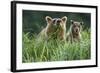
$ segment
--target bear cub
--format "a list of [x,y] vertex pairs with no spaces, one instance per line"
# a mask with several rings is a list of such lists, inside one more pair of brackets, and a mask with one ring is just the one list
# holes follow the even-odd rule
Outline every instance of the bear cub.
[[81,39],[81,31],[83,23],[84,22],[80,22],[72,20],[71,21],[71,25],[69,30],[66,36],[66,40],[72,42],[77,42],[75,41],[79,42]]
[[67,17],[65,16],[61,18],[51,18],[50,16],[46,16],[45,19],[47,23],[47,25],[40,33],[40,34],[42,38],[47,40],[50,39],[55,39],[66,40],[66,27]]

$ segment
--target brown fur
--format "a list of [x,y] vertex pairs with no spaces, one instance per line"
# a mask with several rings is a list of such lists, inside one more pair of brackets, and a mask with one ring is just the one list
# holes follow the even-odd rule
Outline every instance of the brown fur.
[[71,20],[71,24],[70,29],[68,32],[66,37],[68,38],[66,38],[67,40],[68,41],[72,41],[70,42],[76,41],[74,42],[79,41],[81,40],[81,32],[82,26],[80,26],[84,23],[83,22],[79,22]]
[[53,20],[50,16],[46,16],[47,26],[41,31],[40,36],[41,34],[43,38],[46,39],[50,39],[51,38],[56,39],[65,40],[66,38],[65,34],[66,36],[66,25],[67,17],[65,16],[61,18],[53,18]]

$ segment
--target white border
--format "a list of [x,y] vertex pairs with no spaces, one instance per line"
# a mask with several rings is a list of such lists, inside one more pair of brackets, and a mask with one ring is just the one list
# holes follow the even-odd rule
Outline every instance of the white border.
[[[94,8],[90,8],[74,7],[67,7],[67,6],[65,7],[55,6],[35,5],[21,4],[17,4],[17,10],[16,15],[17,13],[16,17],[17,15],[17,21],[16,19],[17,23],[16,21],[17,25],[16,23],[17,29],[17,34],[16,32],[17,37],[16,42],[17,42],[17,46],[16,50],[17,54],[17,61],[16,59],[17,66],[17,70],[28,69],[33,69],[44,68],[59,67],[65,67],[78,66],[93,65],[95,65],[96,61],[95,63],[96,54],[95,56],[96,51],[95,46],[96,48],[95,39],[96,41],[95,37],[96,38],[95,34],[96,35],[95,31],[96,23],[95,24],[96,20],[95,21],[96,17],[95,19],[96,15],[96,10]],[[87,13],[91,13],[91,45],[92,43],[91,50],[91,59],[89,60],[69,61],[65,61],[51,62],[47,62],[31,63],[22,63],[22,12],[23,8],[25,10],[36,10],[49,11],[53,11],[68,12],[78,12]]]

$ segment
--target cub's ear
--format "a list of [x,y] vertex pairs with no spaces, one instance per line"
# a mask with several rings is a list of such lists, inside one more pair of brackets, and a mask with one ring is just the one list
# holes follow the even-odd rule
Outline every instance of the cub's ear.
[[71,24],[74,24],[74,20],[70,20]]
[[65,16],[61,18],[62,20],[62,21],[66,22],[67,21],[67,17]]
[[80,22],[81,25],[85,24],[83,23],[85,22]]
[[45,18],[48,23],[50,23],[52,20],[53,19],[49,16],[46,16]]

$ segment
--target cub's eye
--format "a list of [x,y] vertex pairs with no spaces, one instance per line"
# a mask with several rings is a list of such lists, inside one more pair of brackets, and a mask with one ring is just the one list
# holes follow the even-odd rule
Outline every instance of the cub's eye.
[[76,27],[75,23],[73,26],[74,27]]
[[54,18],[53,22],[54,24],[56,20]]

